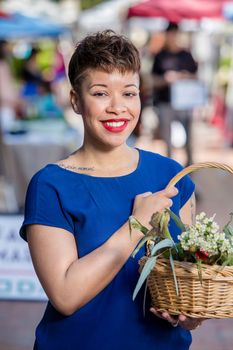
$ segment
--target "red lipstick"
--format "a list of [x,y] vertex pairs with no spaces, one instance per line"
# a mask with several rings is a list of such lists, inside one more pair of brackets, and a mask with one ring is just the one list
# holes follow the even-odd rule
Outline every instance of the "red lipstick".
[[127,126],[129,121],[130,120],[121,118],[122,119],[109,119],[105,121],[102,121],[104,128],[110,132],[117,133],[122,132]]

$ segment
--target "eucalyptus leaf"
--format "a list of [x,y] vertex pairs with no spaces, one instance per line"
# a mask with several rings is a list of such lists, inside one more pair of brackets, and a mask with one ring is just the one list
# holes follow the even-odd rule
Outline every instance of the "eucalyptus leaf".
[[130,216],[129,219],[129,224],[130,236],[132,233],[132,228],[134,228],[140,231],[145,235],[149,230],[138,221],[134,216]]
[[171,235],[168,227],[169,225],[170,216],[168,212],[169,211],[165,211],[163,215],[163,221],[161,225],[161,230],[164,238],[167,238],[172,240],[172,236]]
[[145,318],[146,315],[146,300],[147,294],[148,284],[148,280],[147,278],[144,291],[143,302],[143,314]]
[[174,212],[167,208],[166,210],[169,214],[170,216],[174,221],[176,225],[180,228],[182,232],[186,231],[186,227],[185,226],[181,220]]
[[153,240],[154,238],[154,236],[152,235],[147,235],[141,239],[139,243],[136,247],[131,255],[134,259],[135,256],[144,244],[149,240]]
[[223,231],[228,239],[233,236],[233,227],[231,226],[224,226]]
[[169,260],[170,258],[170,263],[172,270],[174,280],[176,291],[177,296],[179,295],[179,291],[176,275],[175,270],[174,261],[171,250],[170,251],[170,255]]
[[159,250],[165,248],[172,247],[174,246],[174,242],[170,239],[167,238],[163,240],[156,244],[153,248],[151,252],[151,256],[154,256],[157,252]]
[[224,226],[223,231],[226,235],[227,237],[232,236],[233,236],[233,228],[230,224],[232,223],[233,219],[233,213],[228,214],[230,215],[230,219],[226,225]]
[[160,224],[161,218],[163,214],[164,213],[158,212],[154,212],[156,213],[153,213],[150,221],[150,225],[157,230],[158,230]]
[[147,278],[149,274],[155,265],[156,263],[157,258],[156,256],[154,257],[149,257],[142,270],[138,281],[133,294],[133,300],[135,299],[137,295],[143,284]]
[[233,227],[229,225],[230,226],[224,226],[223,231],[228,239],[230,237],[233,236]]
[[163,230],[165,223],[165,218],[166,220],[165,215],[165,213],[163,212],[160,218],[159,227],[160,231],[164,232],[163,231]]
[[223,267],[228,266],[233,266],[233,254],[229,254],[231,255],[228,255],[227,259],[221,264],[221,267],[225,268]]

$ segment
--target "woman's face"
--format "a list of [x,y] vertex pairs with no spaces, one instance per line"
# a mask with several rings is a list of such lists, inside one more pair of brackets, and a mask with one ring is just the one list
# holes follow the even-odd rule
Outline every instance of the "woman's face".
[[81,94],[78,98],[77,102],[78,106],[78,112],[82,114],[84,125],[84,142],[97,146],[99,145],[110,148],[119,146],[123,144],[136,126],[139,117],[140,111],[139,82],[139,77],[137,73],[127,72],[123,74],[116,70],[111,73],[107,73],[103,71],[95,70],[89,70],[82,84]]

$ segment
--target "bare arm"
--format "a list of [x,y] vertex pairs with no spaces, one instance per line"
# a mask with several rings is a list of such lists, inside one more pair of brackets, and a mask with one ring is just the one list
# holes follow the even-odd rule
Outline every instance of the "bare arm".
[[128,229],[128,224],[126,223],[104,244],[87,255],[79,259],[74,236],[70,233],[62,229],[39,225],[32,225],[28,227],[27,234],[30,250],[35,269],[48,297],[58,311],[64,314],[69,315],[89,301],[103,289],[111,281],[121,268],[127,259],[141,237],[141,233],[134,231],[131,240]]
[[195,195],[194,192],[190,198],[181,209],[180,212],[181,219],[183,222],[184,223],[188,225],[191,225],[195,223],[196,208],[196,204]]
[[[128,221],[123,226],[118,229],[104,244],[82,258],[78,258],[77,246],[73,235],[65,230],[58,228],[39,225],[30,225],[27,230],[27,237],[34,266],[41,283],[54,307],[60,312],[68,316],[84,305],[105,288],[116,275],[124,264],[139,241],[142,237],[142,233],[138,231],[133,231],[131,238],[129,234]],[[160,211],[172,205],[171,197],[177,194],[176,190],[173,188],[153,194],[148,193],[137,196],[134,203],[133,215],[139,219],[143,224],[147,225],[152,215],[153,211]]]

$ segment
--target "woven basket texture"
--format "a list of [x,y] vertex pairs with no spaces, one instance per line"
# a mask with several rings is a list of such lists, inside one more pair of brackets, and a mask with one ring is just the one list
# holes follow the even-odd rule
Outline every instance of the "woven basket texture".
[[[161,311],[167,311],[171,314],[177,315],[182,313],[187,316],[197,318],[201,317],[206,318],[229,318],[233,317],[233,266],[222,267],[218,265],[206,265],[202,264],[202,283],[200,282],[197,265],[193,263],[174,261],[175,269],[179,291],[179,295],[177,296],[175,285],[170,263],[169,259],[158,258],[155,266],[148,277],[148,285],[151,296],[153,306]],[[174,186],[181,178],[190,173],[200,169],[209,168],[215,168],[224,170],[233,174],[233,168],[229,165],[213,162],[207,162],[194,164],[184,169],[172,178],[167,187]],[[144,256],[139,262],[141,271],[148,257]]]
[[[233,317],[233,266],[222,267],[218,265],[202,265],[202,285],[199,279],[197,266],[194,263],[174,261],[175,269],[179,291],[179,295],[177,295],[169,259],[158,258],[155,268],[151,272],[148,278],[148,285],[152,301],[152,305],[160,311],[167,311],[171,314],[175,315],[182,314],[192,317],[197,318],[201,317],[206,318],[228,318]],[[140,271],[148,258],[148,257],[143,257],[140,261]]]

